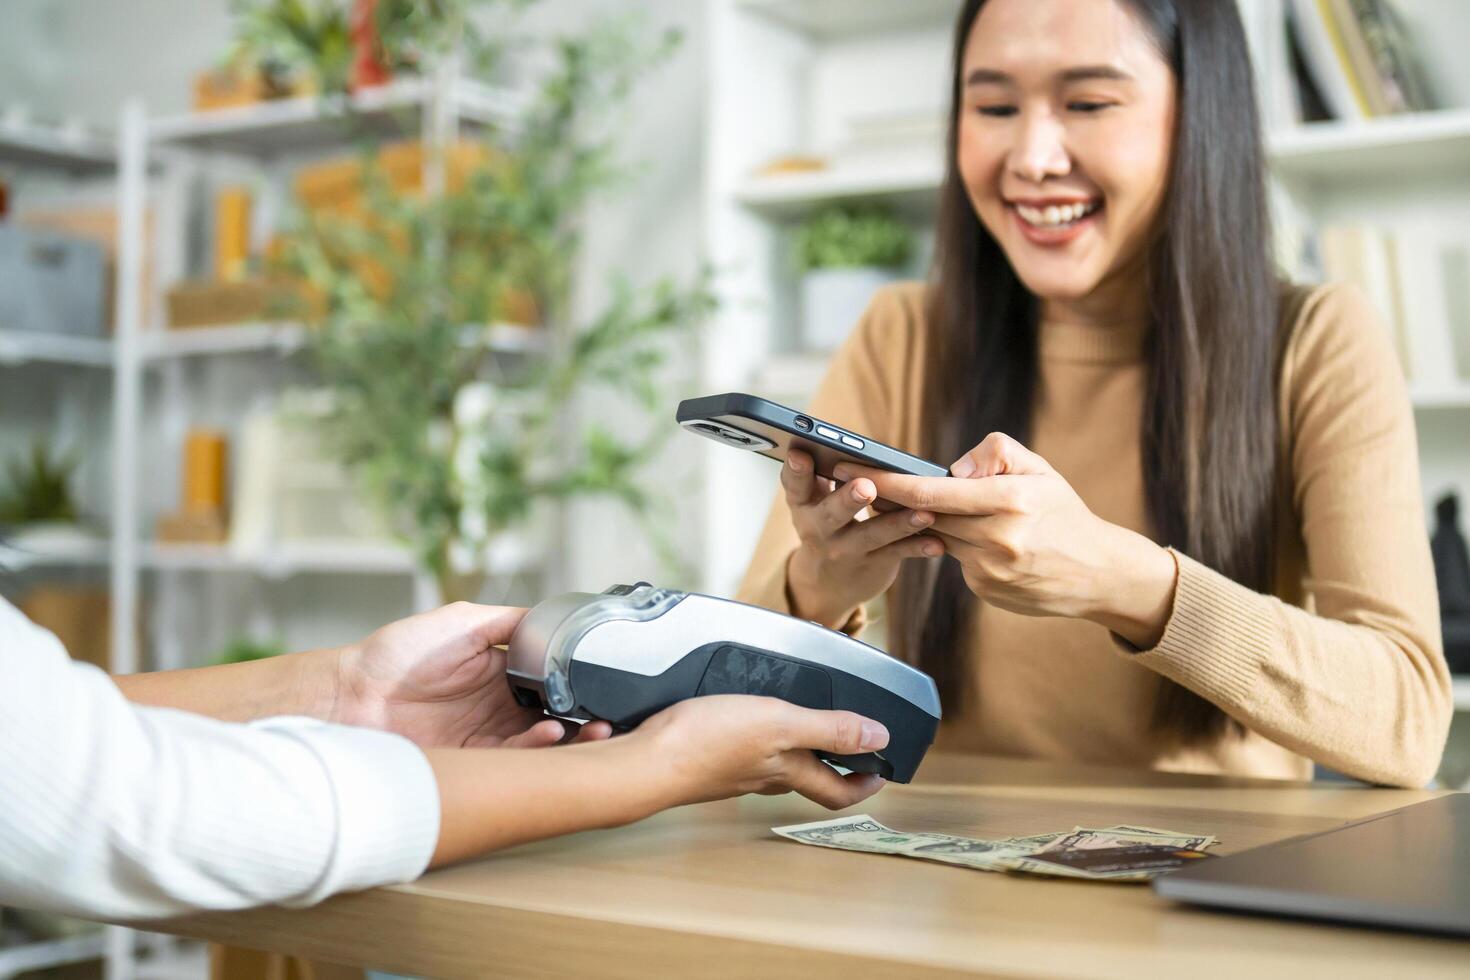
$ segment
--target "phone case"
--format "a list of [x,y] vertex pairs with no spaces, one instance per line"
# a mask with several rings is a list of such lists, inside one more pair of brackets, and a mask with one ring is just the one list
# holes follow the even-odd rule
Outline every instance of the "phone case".
[[784,461],[788,450],[793,446],[813,456],[817,474],[830,479],[837,464],[844,461],[910,475],[929,477],[948,476],[947,469],[857,433],[772,401],[744,393],[727,393],[684,400],[679,404],[675,419],[689,431],[721,443]]

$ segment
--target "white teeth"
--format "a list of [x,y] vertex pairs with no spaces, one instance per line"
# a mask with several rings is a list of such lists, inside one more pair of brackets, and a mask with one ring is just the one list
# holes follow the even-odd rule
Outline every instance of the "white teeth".
[[1029,224],[1041,227],[1056,227],[1074,222],[1096,210],[1097,204],[1093,202],[1062,205],[1051,205],[1041,208],[1017,204],[1017,212]]

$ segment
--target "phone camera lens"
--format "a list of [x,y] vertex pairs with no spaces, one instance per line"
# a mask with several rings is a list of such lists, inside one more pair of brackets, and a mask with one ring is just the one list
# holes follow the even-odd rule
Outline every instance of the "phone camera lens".
[[804,416],[797,415],[795,419],[795,423],[798,429],[805,431],[811,431],[813,427],[812,420]]

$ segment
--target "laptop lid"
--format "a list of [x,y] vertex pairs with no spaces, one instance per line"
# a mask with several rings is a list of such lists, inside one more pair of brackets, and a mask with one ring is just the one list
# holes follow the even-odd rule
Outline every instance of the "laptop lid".
[[1323,919],[1470,936],[1470,793],[1457,793],[1404,807],[1330,830],[1191,865],[1156,880],[1152,886],[1160,895],[1181,901],[1236,910]]

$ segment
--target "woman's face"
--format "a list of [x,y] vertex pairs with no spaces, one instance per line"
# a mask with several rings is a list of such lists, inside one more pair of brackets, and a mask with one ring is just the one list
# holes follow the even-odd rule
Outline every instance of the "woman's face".
[[1119,0],[989,0],[976,18],[967,41],[962,68],[957,147],[958,170],[978,218],[1001,245],[1022,282],[1038,297],[1062,302],[1083,300],[1105,284],[1132,284],[1166,192],[1173,136],[1176,95],[1173,73],[1138,22]]

